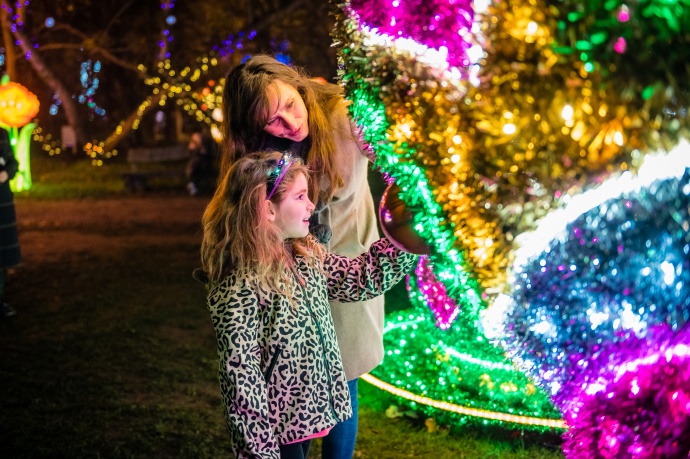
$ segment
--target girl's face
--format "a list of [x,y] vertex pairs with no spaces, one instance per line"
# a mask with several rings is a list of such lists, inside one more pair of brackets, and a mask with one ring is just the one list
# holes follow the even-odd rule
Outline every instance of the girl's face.
[[269,134],[276,137],[288,139],[295,142],[299,142],[305,139],[309,135],[308,116],[306,107],[302,98],[296,88],[279,80],[275,80],[274,84],[268,88],[268,98],[269,102],[268,113],[268,122],[264,127],[264,131]]
[[314,209],[314,204],[308,199],[307,182],[306,177],[300,173],[292,184],[288,186],[283,200],[278,206],[271,204],[273,211],[274,221],[281,231],[284,239],[305,237],[309,232],[309,219]]

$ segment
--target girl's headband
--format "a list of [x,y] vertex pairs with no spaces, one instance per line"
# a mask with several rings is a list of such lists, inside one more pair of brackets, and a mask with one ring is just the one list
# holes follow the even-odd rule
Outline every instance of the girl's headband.
[[268,178],[267,186],[270,190],[267,195],[267,199],[270,200],[287,171],[294,161],[290,153],[288,152],[284,152],[276,168],[271,171]]

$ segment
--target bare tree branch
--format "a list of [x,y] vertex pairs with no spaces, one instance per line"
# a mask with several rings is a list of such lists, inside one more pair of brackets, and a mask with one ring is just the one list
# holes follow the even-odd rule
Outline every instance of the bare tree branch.
[[39,49],[43,52],[50,50],[71,49],[83,49],[90,53],[99,55],[110,62],[123,68],[135,72],[139,78],[144,79],[151,77],[139,69],[137,65],[125,61],[115,56],[111,52],[97,44],[97,39],[90,37],[79,30],[67,24],[61,24],[54,26],[56,30],[64,30],[78,37],[82,43],[53,43],[44,45]]
[[9,27],[8,10],[3,8],[0,12],[2,16],[1,23],[2,31],[2,35],[6,55],[5,58],[6,71],[11,80],[15,80],[17,76],[15,59],[16,61],[16,55],[12,37],[11,28]]
[[[147,104],[143,110],[137,109],[129,115],[126,121],[120,124],[114,133],[109,136],[102,147],[104,151],[110,151],[115,148],[120,141],[131,131],[136,121],[140,119],[156,107],[161,98],[161,93],[150,96],[151,103]],[[305,4],[305,0],[295,0],[284,8],[276,10],[269,14],[264,16],[259,20],[245,27],[246,30],[252,30],[259,32],[270,26],[274,22],[289,15],[291,12]],[[175,96],[179,98],[187,97],[194,89],[190,91],[183,91]]]
[[[19,46],[26,55],[31,55],[30,63],[33,68],[45,83],[49,87],[55,92],[62,102],[63,107],[69,124],[74,130],[78,144],[83,144],[86,138],[80,116],[68,91],[61,81],[55,76],[43,60],[38,52],[29,46],[30,41],[18,27],[11,28],[7,15],[0,15],[0,20],[3,20],[3,27],[10,29],[19,43]],[[4,9],[11,11],[8,6],[5,0],[0,0],[0,6]]]

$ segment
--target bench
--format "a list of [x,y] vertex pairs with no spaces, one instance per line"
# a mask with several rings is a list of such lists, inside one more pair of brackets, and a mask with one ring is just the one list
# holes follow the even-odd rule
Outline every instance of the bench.
[[130,166],[130,172],[122,174],[125,186],[129,190],[133,192],[143,192],[147,190],[149,185],[148,180],[154,178],[168,178],[172,179],[185,178],[185,168],[190,155],[186,144],[181,144],[172,146],[158,147],[150,147],[132,148],[127,151],[127,161]]

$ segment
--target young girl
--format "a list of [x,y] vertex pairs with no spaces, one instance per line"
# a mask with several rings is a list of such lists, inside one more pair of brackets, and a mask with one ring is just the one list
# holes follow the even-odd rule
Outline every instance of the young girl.
[[[267,149],[288,150],[301,157],[310,169],[309,197],[318,206],[312,217],[311,230],[327,247],[330,252],[349,257],[355,257],[366,251],[379,237],[375,208],[367,178],[370,162],[348,115],[347,102],[339,85],[318,83],[305,74],[266,55],[256,55],[229,71],[223,88],[224,140],[221,173],[236,160],[250,152]],[[357,384],[359,376],[373,369],[383,358],[384,297],[380,297],[350,305],[331,300],[331,312],[350,392],[353,416],[336,426],[322,442],[322,459],[352,459],[354,451],[357,431]]]
[[416,256],[398,250],[385,238],[374,243],[368,252],[353,259],[328,253],[309,233],[309,219],[315,207],[308,197],[308,170],[299,158],[294,159],[286,153],[249,153],[227,169],[203,217],[202,265],[209,291],[208,302],[218,342],[220,381],[224,412],[235,454],[239,458],[306,458],[310,439],[326,435],[332,427],[352,415],[350,397],[334,330],[328,301],[355,302],[379,296],[398,282],[412,267]]

